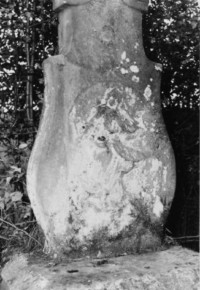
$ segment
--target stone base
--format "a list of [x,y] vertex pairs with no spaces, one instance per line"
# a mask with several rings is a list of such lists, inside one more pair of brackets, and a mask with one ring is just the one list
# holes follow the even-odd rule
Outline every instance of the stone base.
[[181,247],[174,247],[164,251],[134,256],[125,256],[107,259],[81,259],[73,261],[68,261],[58,264],[44,257],[36,257],[23,254],[15,255],[5,266],[2,272],[3,281],[0,286],[0,289],[17,290],[94,290],[131,290],[135,289],[154,290],[163,290],[167,289],[180,290],[189,290],[200,289],[199,276],[199,254]]

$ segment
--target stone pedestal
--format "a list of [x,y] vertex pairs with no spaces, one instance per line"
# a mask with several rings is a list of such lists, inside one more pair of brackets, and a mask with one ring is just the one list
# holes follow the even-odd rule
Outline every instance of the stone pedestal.
[[35,215],[45,234],[47,249],[55,253],[65,252],[69,255],[87,256],[88,253],[100,254],[107,256],[123,253],[133,253],[155,249],[160,246],[163,224],[173,198],[175,185],[175,168],[173,152],[165,128],[161,112],[160,97],[160,65],[151,62],[145,55],[142,43],[142,13],[147,7],[148,1],[123,0],[55,0],[53,5],[59,14],[59,55],[51,57],[44,62],[45,84],[45,103],[39,130],[29,163],[27,176],[28,192]]
[[65,262],[57,264],[44,258],[30,257],[27,255],[17,255],[13,257],[9,263],[7,263],[2,272],[3,281],[0,285],[0,289],[5,290],[84,290],[132,290],[136,289],[143,290],[196,290],[200,289],[199,278],[199,254],[179,247],[175,247],[166,251],[133,256],[127,256],[103,260],[97,259],[93,260],[87,259],[83,259],[69,263]]

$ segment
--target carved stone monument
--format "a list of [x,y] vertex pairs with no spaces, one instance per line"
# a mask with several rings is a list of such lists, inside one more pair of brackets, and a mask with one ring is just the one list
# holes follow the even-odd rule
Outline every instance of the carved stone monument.
[[78,253],[78,255],[101,254],[106,256],[127,253],[132,253],[154,249],[160,245],[163,224],[173,198],[175,185],[175,165],[173,153],[166,131],[161,112],[160,95],[160,66],[147,59],[142,45],[142,12],[147,9],[148,1],[144,0],[54,0],[54,8],[59,14],[59,55],[51,57],[44,62],[45,84],[45,102],[41,123],[29,163],[27,175],[28,192],[35,215],[45,234],[47,249],[54,253]]

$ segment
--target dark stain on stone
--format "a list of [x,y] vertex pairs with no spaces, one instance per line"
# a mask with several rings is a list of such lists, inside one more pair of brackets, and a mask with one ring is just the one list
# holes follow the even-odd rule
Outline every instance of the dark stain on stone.
[[107,264],[108,264],[108,260],[106,259],[102,259],[104,260],[100,260],[94,263],[93,266],[94,267],[101,266]]
[[70,215],[68,219],[68,221],[71,225],[73,222],[73,218],[71,214]]
[[71,269],[73,270],[67,270],[67,272],[71,274],[72,273],[78,273],[79,271],[75,269]]
[[103,142],[104,141],[107,139],[103,136],[101,136],[97,138],[98,140]]

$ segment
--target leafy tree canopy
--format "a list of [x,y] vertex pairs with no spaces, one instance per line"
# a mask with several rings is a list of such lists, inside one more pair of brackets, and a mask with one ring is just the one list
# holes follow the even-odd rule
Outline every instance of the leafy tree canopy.
[[199,104],[199,90],[198,79],[199,57],[199,30],[198,19],[199,9],[197,0],[179,0],[175,1],[171,0],[152,0],[149,10],[144,19],[144,43],[148,57],[153,60],[163,64],[163,75],[162,96],[164,97],[163,104],[165,106],[176,106],[188,108],[196,108]]
[[[49,56],[54,54],[57,43],[57,20],[56,15],[52,13],[51,1],[41,0],[20,0],[16,1],[10,0],[1,1],[0,16],[0,95],[1,117],[5,120],[5,114],[9,121],[16,123],[27,122],[31,122],[35,121],[37,125],[41,111],[43,96],[43,83],[42,64],[43,60]],[[32,112],[34,113],[32,117]]]

